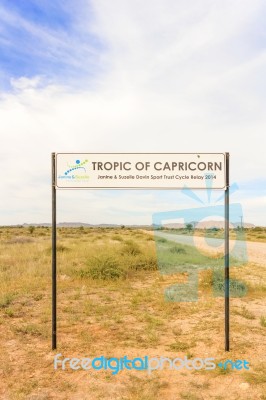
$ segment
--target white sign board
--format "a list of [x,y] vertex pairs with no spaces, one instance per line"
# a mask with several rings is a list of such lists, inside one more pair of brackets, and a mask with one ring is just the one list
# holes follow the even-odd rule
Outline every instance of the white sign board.
[[225,167],[225,153],[147,153],[56,153],[56,188],[71,188],[114,189],[206,189],[210,188],[215,189],[225,189],[225,178],[226,174]]

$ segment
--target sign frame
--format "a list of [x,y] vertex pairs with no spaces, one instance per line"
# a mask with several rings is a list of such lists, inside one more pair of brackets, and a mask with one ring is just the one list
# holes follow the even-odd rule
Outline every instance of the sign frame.
[[[224,326],[225,332],[225,351],[230,351],[230,270],[229,245],[229,203],[230,205],[229,194],[230,181],[229,174],[229,164],[230,156],[229,152],[221,153],[57,153],[53,152],[51,155],[52,171],[52,229],[52,350],[57,349],[57,248],[56,244],[57,240],[57,228],[56,213],[57,209],[56,198],[56,190],[89,190],[96,190],[100,189],[105,190],[185,190],[190,188],[183,187],[182,189],[178,188],[170,188],[150,187],[146,188],[142,187],[136,187],[132,188],[128,187],[124,188],[107,187],[101,188],[102,187],[92,188],[88,187],[82,188],[73,187],[73,188],[68,187],[64,188],[57,186],[57,154],[121,154],[152,154],[163,155],[186,154],[224,154],[225,180],[224,179],[225,184],[223,188],[214,188],[213,190],[225,190],[224,213],[224,228],[225,232],[224,245],[224,309],[225,324]],[[206,188],[192,188],[196,190],[206,190]]]

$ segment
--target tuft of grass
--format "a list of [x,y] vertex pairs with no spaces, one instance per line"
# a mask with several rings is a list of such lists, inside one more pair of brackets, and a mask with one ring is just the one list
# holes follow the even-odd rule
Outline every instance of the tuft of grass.
[[166,243],[167,241],[167,239],[159,237],[160,238],[156,238],[156,242],[161,243]]
[[192,381],[191,380],[190,385],[193,387],[198,389],[205,390],[209,388],[210,387],[210,383],[207,381],[206,381],[202,383]]
[[251,312],[244,306],[242,306],[241,310],[236,310],[234,313],[237,315],[239,315],[247,319],[251,320],[255,319],[255,315]]
[[0,272],[5,272],[10,270],[11,268],[11,266],[9,265],[0,265]]
[[177,341],[178,342],[173,343],[168,346],[169,348],[169,350],[176,351],[183,351],[187,350],[192,347],[194,346],[194,344],[190,344],[190,345],[186,343]]
[[178,246],[174,246],[170,248],[169,251],[174,254],[186,254],[186,250],[182,247]]
[[266,327],[266,317],[265,316],[261,316],[260,319],[260,324],[262,327]]
[[142,256],[142,258],[131,260],[129,263],[129,268],[130,270],[139,271],[143,270],[146,271],[154,271],[158,269],[156,257],[149,257],[143,258]]
[[[56,247],[57,252],[60,253],[69,252],[70,250],[70,248],[68,247],[58,243]],[[52,249],[51,245],[45,252],[46,252],[46,254],[50,255],[52,250]]]
[[39,326],[35,324],[27,324],[29,325],[24,325],[20,327],[16,327],[15,329],[17,333],[20,333],[24,335],[39,336],[43,336],[43,333]]
[[154,237],[150,235],[146,237],[146,240],[149,241],[154,241]]
[[9,306],[12,302],[14,298],[14,294],[10,293],[5,293],[0,296],[0,308],[5,308]]
[[229,373],[233,371],[232,370],[231,365],[230,367],[224,368],[219,368],[219,367],[215,369],[215,373],[219,376],[222,375],[226,375],[231,374]]
[[60,252],[66,252],[70,250],[69,248],[61,244],[58,244],[57,247],[57,251]]
[[186,355],[187,359],[190,359],[194,357],[194,354],[189,351],[188,351]]
[[38,293],[34,295],[33,298],[35,301],[38,301],[43,299],[43,294],[39,293]]
[[245,372],[244,375],[246,382],[250,383],[252,385],[262,385],[266,383],[266,370],[265,365],[261,364],[262,365],[257,365],[254,371]]
[[32,234],[33,234],[34,230],[35,232],[36,227],[34,226],[29,226],[28,229],[29,233]]
[[131,240],[126,240],[121,252],[123,256],[124,255],[131,255],[135,256],[141,254],[141,250],[138,244]]
[[199,397],[196,395],[190,392],[181,392],[180,395],[180,399],[185,400],[201,400],[201,397]]
[[90,260],[87,268],[79,271],[79,275],[82,277],[88,277],[93,279],[106,280],[115,280],[126,277],[126,272],[119,264],[116,259],[112,257],[104,255],[100,255],[102,256],[94,257]]
[[168,382],[162,382],[156,378],[152,378],[148,379],[138,378],[137,376],[131,375],[130,380],[127,387],[127,394],[125,397],[121,397],[121,400],[158,400],[162,398],[162,394],[161,391],[169,386]]
[[[213,284],[213,289],[216,296],[223,296],[224,294],[225,286],[224,271],[223,269],[224,268],[212,271],[206,271],[206,275],[205,273],[204,278],[203,286],[212,286]],[[244,282],[233,279],[229,279],[229,284],[230,296],[235,297],[243,297],[247,292],[247,288]]]
[[12,308],[6,308],[5,311],[5,315],[6,315],[11,318],[14,317],[14,312]]
[[123,238],[119,235],[116,234],[111,237],[112,240],[122,242],[123,240]]

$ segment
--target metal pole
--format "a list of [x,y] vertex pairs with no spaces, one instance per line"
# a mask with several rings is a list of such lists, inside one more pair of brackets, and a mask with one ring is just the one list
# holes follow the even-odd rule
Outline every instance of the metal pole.
[[229,260],[229,153],[226,153],[226,178],[225,201],[225,274],[224,278],[225,286],[225,351],[230,351],[230,311],[229,307],[230,293],[230,287]]
[[55,175],[55,153],[52,153],[52,350],[56,349],[57,345],[56,328],[56,198]]

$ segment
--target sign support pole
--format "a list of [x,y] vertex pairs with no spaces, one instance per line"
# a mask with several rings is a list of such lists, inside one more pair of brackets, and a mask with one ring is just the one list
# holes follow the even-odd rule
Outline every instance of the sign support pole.
[[56,175],[55,160],[55,153],[52,153],[52,350],[56,349],[57,345],[56,330],[56,288],[56,271],[57,267],[56,258],[56,192],[55,179]]
[[224,260],[225,266],[225,273],[224,277],[225,289],[225,351],[230,351],[230,311],[229,307],[230,295],[230,278],[229,269],[230,265],[229,258],[229,153],[226,153],[226,178],[225,201],[225,256]]

